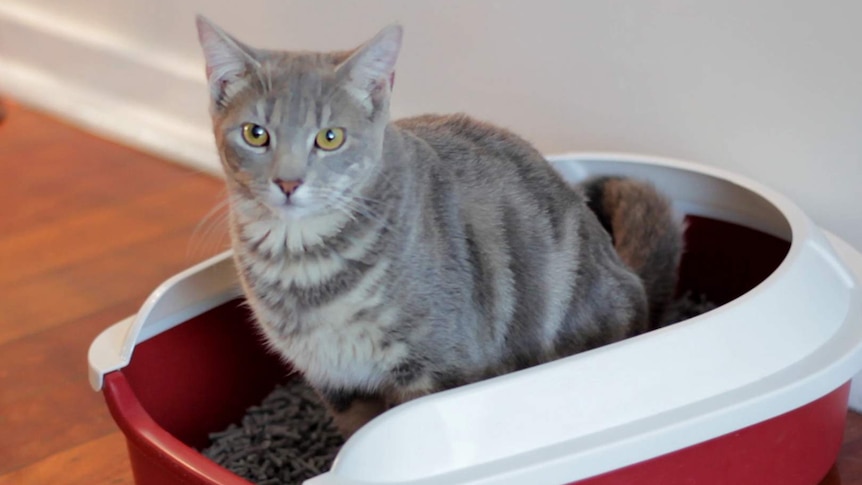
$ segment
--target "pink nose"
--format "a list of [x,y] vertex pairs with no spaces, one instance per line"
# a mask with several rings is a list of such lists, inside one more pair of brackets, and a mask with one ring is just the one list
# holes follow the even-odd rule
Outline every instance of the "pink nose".
[[286,196],[290,197],[295,191],[302,183],[302,180],[289,180],[275,179],[274,182],[282,191]]

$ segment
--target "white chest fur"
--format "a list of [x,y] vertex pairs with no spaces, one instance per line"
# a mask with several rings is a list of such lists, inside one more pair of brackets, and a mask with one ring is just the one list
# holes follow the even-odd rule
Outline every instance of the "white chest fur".
[[[346,293],[317,308],[298,311],[294,309],[274,306],[262,295],[247,291],[249,302],[271,346],[276,350],[311,382],[316,385],[340,388],[354,388],[373,389],[381,385],[386,372],[404,357],[407,351],[405,345],[386,341],[387,329],[395,323],[395,309],[385,307],[379,283],[386,276],[387,263],[383,261],[371,268],[358,284]],[[328,273],[329,263],[323,263],[326,267],[316,267],[319,263],[305,263],[309,266],[301,270],[286,265],[277,273],[287,280],[298,281],[296,274],[321,275]],[[296,331],[286,333],[286,319],[297,319]],[[373,320],[357,317],[362,311],[376,309]],[[260,268],[268,276],[273,276],[273,270]]]
[[[270,345],[316,386],[373,389],[380,385],[387,371],[403,358],[407,351],[406,345],[386,340],[387,329],[395,323],[397,312],[383,302],[382,280],[386,277],[389,261],[379,260],[350,289],[319,306],[300,310],[290,305],[290,288],[311,288],[323,284],[346,269],[350,259],[360,258],[364,252],[374,244],[378,234],[372,232],[364,234],[342,253],[303,258],[288,257],[287,254],[321,242],[328,236],[337,232],[344,220],[312,221],[308,224],[290,225],[268,219],[258,218],[238,227],[240,240],[247,242],[245,246],[235,244],[239,263],[244,269],[242,281],[248,301]],[[364,310],[375,310],[367,312],[374,319],[360,318]]]

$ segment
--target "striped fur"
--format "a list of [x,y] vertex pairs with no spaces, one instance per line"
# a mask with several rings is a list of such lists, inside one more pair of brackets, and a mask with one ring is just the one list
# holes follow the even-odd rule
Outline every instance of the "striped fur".
[[[247,300],[267,341],[321,393],[347,435],[383,409],[422,395],[517,370],[625,338],[650,328],[643,278],[649,290],[655,286],[648,273],[663,259],[672,274],[679,254],[659,254],[639,266],[621,250],[640,244],[649,247],[650,231],[615,226],[632,222],[607,211],[629,207],[615,197],[617,184],[586,188],[601,197],[600,210],[590,211],[582,188],[569,186],[531,145],[512,133],[463,115],[418,117],[390,123],[388,114],[392,72],[401,37],[400,28],[389,28],[355,51],[330,54],[265,51],[244,46],[202,19],[198,27],[208,63],[214,131],[230,195],[230,223],[236,261]],[[329,152],[313,148],[314,133],[326,127],[342,127],[349,137],[342,148]],[[239,127],[247,121],[266,127],[272,140],[263,150],[243,144]],[[661,219],[633,221],[655,226],[669,240],[680,235],[665,209],[654,211]],[[596,214],[609,222],[615,236],[627,237],[618,254]],[[276,187],[275,179],[303,181],[289,196]],[[666,208],[660,196],[655,203]]]

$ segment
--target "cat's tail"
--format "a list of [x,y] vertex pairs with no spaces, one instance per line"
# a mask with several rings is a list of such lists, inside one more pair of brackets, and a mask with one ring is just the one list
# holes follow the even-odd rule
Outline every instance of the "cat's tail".
[[589,208],[593,211],[602,225],[610,234],[615,248],[622,261],[642,279],[647,295],[651,328],[656,328],[664,324],[666,310],[674,296],[678,275],[678,268],[683,248],[683,225],[674,215],[670,202],[649,183],[622,177],[598,177],[582,183]]

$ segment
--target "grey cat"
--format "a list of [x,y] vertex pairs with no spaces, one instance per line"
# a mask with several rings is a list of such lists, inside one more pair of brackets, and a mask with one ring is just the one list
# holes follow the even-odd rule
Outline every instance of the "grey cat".
[[201,17],[197,28],[206,59],[214,131],[229,193],[231,238],[241,282],[249,305],[269,345],[306,378],[326,402],[343,434],[349,435],[385,409],[414,398],[521,369],[633,336],[656,327],[673,291],[682,244],[681,229],[672,216],[669,203],[648,184],[608,177],[575,188],[566,183],[530,144],[506,130],[459,115],[429,115],[389,122],[389,104],[395,63],[401,45],[402,29],[392,25],[354,51],[329,53],[271,51],[247,47]]

